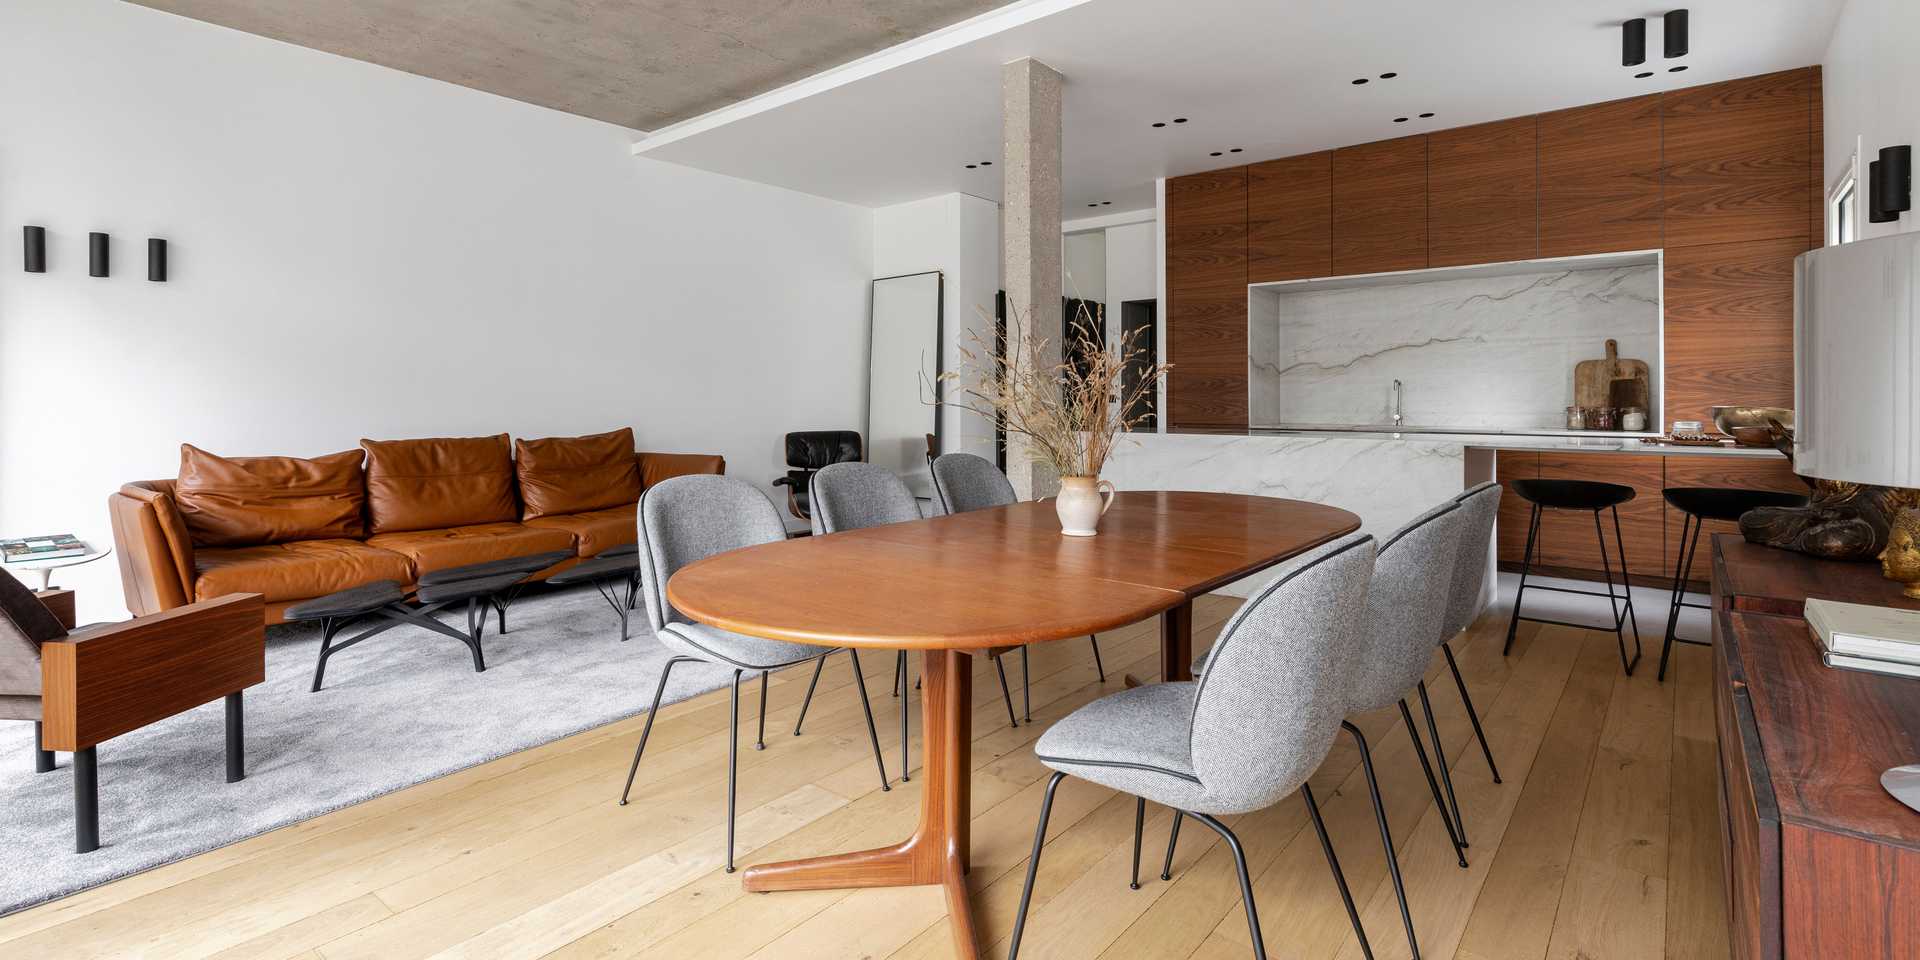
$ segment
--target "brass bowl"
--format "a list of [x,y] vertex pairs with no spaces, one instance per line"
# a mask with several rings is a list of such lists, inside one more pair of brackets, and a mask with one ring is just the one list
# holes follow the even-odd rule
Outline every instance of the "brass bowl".
[[1773,446],[1767,420],[1772,419],[1778,421],[1789,430],[1794,429],[1794,411],[1788,408],[1745,406],[1713,406],[1711,412],[1714,424],[1722,433],[1732,436],[1741,446],[1766,447]]

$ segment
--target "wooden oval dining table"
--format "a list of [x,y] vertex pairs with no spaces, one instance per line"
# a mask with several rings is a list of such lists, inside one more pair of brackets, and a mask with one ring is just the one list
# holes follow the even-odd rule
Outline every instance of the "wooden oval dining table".
[[889,847],[750,866],[742,883],[751,892],[939,884],[944,886],[956,957],[975,958],[978,951],[965,877],[969,864],[972,654],[1095,633],[1160,615],[1162,678],[1191,679],[1193,599],[1359,528],[1360,519],[1346,510],[1304,501],[1202,492],[1121,492],[1091,538],[1063,536],[1051,502],[1034,502],[754,546],[717,555],[681,568],[667,583],[668,600],[678,611],[694,620],[747,635],[836,647],[922,650],[923,791],[919,824],[912,836]]

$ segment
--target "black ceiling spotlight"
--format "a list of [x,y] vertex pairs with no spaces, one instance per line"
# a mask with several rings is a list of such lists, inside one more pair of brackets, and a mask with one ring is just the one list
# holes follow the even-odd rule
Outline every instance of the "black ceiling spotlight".
[[1637,66],[1645,62],[1646,36],[1646,19],[1636,18],[1622,22],[1622,66]]
[[97,278],[110,277],[109,248],[109,234],[102,232],[90,232],[89,237],[89,276]]
[[167,282],[167,241],[162,238],[148,238],[148,279],[152,282]]
[[992,161],[982,161],[978,164],[981,166],[993,166]]
[[1689,51],[1688,24],[1688,10],[1683,8],[1668,11],[1663,18],[1664,42],[1664,58],[1671,59],[1686,56]]
[[1219,157],[1223,155],[1223,151],[1212,151],[1209,155],[1213,157]]
[[1881,148],[1879,158],[1869,163],[1869,222],[1880,223],[1897,221],[1901,213],[1911,208],[1911,144]]
[[46,273],[46,232],[43,226],[27,225],[23,227],[24,272],[33,273]]

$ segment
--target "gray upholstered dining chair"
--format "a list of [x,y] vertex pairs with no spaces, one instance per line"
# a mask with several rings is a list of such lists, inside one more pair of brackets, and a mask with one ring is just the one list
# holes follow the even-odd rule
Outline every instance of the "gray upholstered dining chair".
[[[1245,855],[1237,836],[1217,817],[1261,810],[1298,790],[1309,812],[1355,932],[1368,956],[1371,949],[1307,779],[1323,761],[1343,721],[1365,631],[1375,541],[1367,534],[1348,536],[1289,561],[1278,577],[1247,601],[1223,628],[1212,652],[1212,669],[1200,680],[1147,685],[1108,695],[1077,710],[1053,726],[1034,744],[1036,756],[1055,772],[1046,786],[1008,956],[1017,959],[1055,792],[1067,774],[1135,795],[1137,816],[1149,799],[1196,819],[1221,836],[1233,854],[1256,959],[1266,956]],[[1136,830],[1134,869],[1137,880],[1140,841]]]
[[[1012,504],[1018,500],[1009,478],[996,466],[981,456],[964,453],[947,453],[931,460],[931,469],[937,500],[946,514],[960,513]],[[1030,668],[1027,648],[1023,645],[1021,649],[1023,676],[1023,719],[1031,723]],[[1099,681],[1105,684],[1106,678],[1097,636],[1089,635]]]
[[[638,511],[640,585],[648,620],[661,644],[675,655],[664,665],[619,803],[626,804],[672,668],[680,663],[702,662],[732,669],[727,799],[727,839],[726,872],[733,873],[740,682],[744,673],[759,672],[762,679],[760,709],[761,740],[756,747],[763,747],[767,673],[774,670],[826,657],[818,646],[742,635],[690,620],[670,606],[665,585],[676,570],[701,559],[731,550],[785,540],[787,532],[776,507],[762,492],[739,479],[718,475],[689,475],[664,480],[643,491]],[[890,788],[856,651],[847,649],[884,791]]]
[[[827,534],[922,519],[918,501],[902,480],[886,468],[869,463],[840,463],[827,466],[814,474],[811,498],[814,519]],[[904,693],[907,671],[906,652],[901,650],[896,660],[895,690],[901,697],[901,781],[910,780],[909,747],[909,699]],[[993,656],[1011,725],[1018,727],[1002,658],[997,653]],[[794,730],[797,736],[811,700],[811,686]],[[816,664],[816,681],[821,668]]]
[[[1467,516],[1456,500],[1432,508],[1398,530],[1378,548],[1368,595],[1367,630],[1349,694],[1348,713],[1361,713],[1397,705],[1461,868],[1467,867],[1464,839],[1456,832],[1452,811],[1457,810],[1443,795],[1405,697],[1411,688],[1419,690],[1429,733],[1439,745],[1438,733],[1424,685],[1424,675],[1432,654],[1432,624],[1442,621],[1450,603],[1455,561]],[[1357,744],[1410,949],[1415,960],[1421,956],[1395,848],[1366,738],[1357,726],[1343,720],[1341,724]],[[1170,834],[1162,879],[1169,879],[1181,820],[1177,813]],[[1209,672],[1218,643],[1193,667],[1196,677]],[[1443,751],[1440,760],[1448,797],[1453,793]]]

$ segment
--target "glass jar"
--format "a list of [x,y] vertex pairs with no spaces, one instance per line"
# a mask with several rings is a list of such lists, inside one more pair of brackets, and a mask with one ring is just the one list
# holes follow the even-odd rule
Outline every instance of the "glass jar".
[[1586,412],[1584,408],[1577,406],[1567,406],[1565,410],[1567,430],[1587,430],[1586,419]]
[[1619,416],[1617,408],[1609,407],[1596,407],[1589,409],[1587,417],[1587,429],[1611,431],[1619,429]]
[[1643,408],[1631,407],[1623,411],[1621,417],[1621,429],[1628,432],[1644,432],[1647,428],[1647,413]]

